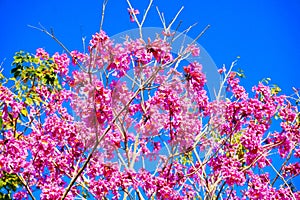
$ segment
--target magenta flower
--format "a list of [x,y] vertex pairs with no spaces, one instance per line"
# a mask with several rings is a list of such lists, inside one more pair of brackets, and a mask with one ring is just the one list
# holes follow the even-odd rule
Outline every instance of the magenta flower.
[[135,21],[134,16],[135,15],[140,14],[139,10],[137,9],[131,9],[129,8],[127,9],[130,16],[130,21],[133,22]]
[[42,48],[38,48],[36,51],[36,56],[41,59],[44,60],[50,59],[49,58],[49,54]]

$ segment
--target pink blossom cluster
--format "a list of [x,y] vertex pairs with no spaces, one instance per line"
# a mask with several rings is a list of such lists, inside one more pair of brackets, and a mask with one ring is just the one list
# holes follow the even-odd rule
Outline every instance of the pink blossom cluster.
[[0,101],[2,102],[1,104],[2,110],[1,114],[3,115],[1,117],[4,122],[8,121],[11,119],[17,119],[17,118],[21,111],[24,107],[23,102],[16,101],[15,98],[15,94],[12,93],[8,88],[1,85],[0,86]]
[[198,46],[194,44],[190,44],[190,46],[189,44],[186,50],[187,52],[191,52],[192,56],[195,56],[193,57],[198,56],[200,55],[200,49],[201,48],[197,47]]
[[82,53],[77,51],[78,50],[74,50],[70,52],[70,53],[72,57],[72,64],[75,65],[79,62],[82,63],[87,60],[88,57],[87,54]]
[[[236,77],[236,72],[231,72],[228,79],[227,78],[228,86],[227,90],[231,91],[234,95],[235,98],[238,99],[247,99],[248,96],[245,90],[242,86],[239,85],[239,81],[241,81],[237,78]],[[230,86],[230,90],[229,88]]]
[[94,99],[96,112],[97,119],[100,124],[102,124],[106,122],[107,121],[111,121],[113,116],[112,110],[111,97],[111,91],[108,89],[106,89],[104,88],[102,83],[100,82],[96,82],[95,89]]
[[49,54],[42,48],[38,48],[36,51],[36,56],[41,59],[49,59]]
[[[36,58],[42,60],[53,59],[60,82],[58,86],[35,82],[27,87],[31,89],[22,91],[16,87],[0,86],[1,131],[0,140],[0,179],[4,177],[4,173],[15,174],[24,182],[18,185],[18,191],[13,194],[15,199],[29,198],[33,193],[41,199],[73,199],[77,198],[108,199],[191,199],[195,198],[252,199],[300,199],[300,193],[296,191],[284,180],[291,180],[300,174],[299,158],[300,128],[298,107],[291,102],[287,96],[274,93],[271,87],[260,83],[254,87],[252,94],[246,92],[235,72],[224,69],[220,70],[228,79],[224,81],[228,98],[211,100],[204,86],[208,81],[200,63],[194,62],[184,66],[173,67],[177,61],[171,53],[172,46],[169,40],[158,37],[154,40],[133,39],[127,38],[122,44],[115,44],[103,30],[92,36],[87,54],[76,51],[71,51],[71,58],[64,54],[55,53],[52,57],[43,49],[37,49]],[[281,176],[256,172],[278,167],[271,163],[278,158],[284,160],[285,164],[278,170]],[[190,45],[184,52],[193,56],[199,56],[199,49],[194,45]],[[36,99],[34,103],[28,103],[28,97]],[[136,10],[129,10],[130,15],[137,14]],[[273,130],[273,121],[280,125]],[[70,59],[77,66],[70,67]]]
[[211,160],[209,164],[215,172],[214,175],[219,176],[221,176],[224,181],[230,186],[235,185],[244,185],[244,184],[246,180],[246,173],[241,170],[242,165],[241,161],[240,163],[237,157],[233,158],[225,155],[221,155]]
[[57,67],[56,72],[61,74],[63,75],[67,75],[69,70],[69,68],[70,58],[66,55],[68,54],[62,53],[64,54],[59,55],[59,53],[55,53],[53,56],[54,62],[56,63]]
[[245,197],[247,197],[251,199],[286,199],[284,200],[293,199],[299,199],[300,195],[299,192],[292,194],[291,193],[288,189],[289,188],[282,188],[282,187],[277,190],[275,188],[271,187],[269,181],[270,181],[269,176],[270,175],[266,173],[266,174],[257,175],[253,174],[250,174],[250,181],[248,185],[247,191],[244,191]]

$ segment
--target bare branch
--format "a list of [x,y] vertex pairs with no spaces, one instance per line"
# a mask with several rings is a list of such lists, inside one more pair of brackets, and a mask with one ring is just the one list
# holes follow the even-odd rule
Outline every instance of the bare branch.
[[296,200],[296,197],[295,197],[293,192],[291,188],[288,183],[287,183],[285,179],[276,169],[268,159],[266,159],[266,160],[275,172],[281,179],[288,188],[290,190],[290,194],[291,194],[293,200]]
[[164,14],[160,12],[158,7],[156,5],[156,9],[161,21],[165,31],[166,30],[167,30],[166,24],[164,16]]
[[[141,25],[138,20],[135,13],[133,12],[132,14],[134,19],[137,24],[140,29],[141,27]],[[131,10],[135,10],[134,9],[131,4],[129,0],[126,0],[128,5]]]
[[203,36],[206,31],[210,28],[210,25],[207,25],[202,31],[199,35],[198,33],[198,36],[190,43],[193,44],[199,39],[199,38]]
[[146,19],[148,13],[153,2],[153,0],[150,0],[150,1],[146,10],[143,16],[142,23],[141,21],[141,25],[142,27]]
[[282,164],[277,174],[276,175],[276,176],[273,180],[271,184],[272,187],[280,175],[281,172],[284,166],[286,166],[287,163],[290,159],[293,153],[294,148],[292,148],[289,153],[287,157],[283,163]]
[[59,40],[58,39],[54,34],[54,31],[51,27],[51,33],[49,32],[40,24],[40,26],[41,28],[30,25],[28,25],[28,27],[38,30],[44,33],[50,37],[62,47],[72,59],[74,59],[76,64],[80,67],[80,69],[84,71],[84,70],[83,66],[79,63],[77,59],[72,56],[71,53],[67,47]]
[[22,183],[26,189],[32,199],[35,200],[35,198],[30,188],[21,174],[19,176],[17,173],[17,175],[19,179]]
[[103,22],[104,22],[104,18],[106,6],[108,2],[108,0],[103,0],[102,9],[102,13],[100,25],[100,32],[102,30]]
[[171,27],[176,20],[179,15],[184,8],[184,6],[182,6],[175,16],[170,23],[167,28],[167,30],[170,30]]

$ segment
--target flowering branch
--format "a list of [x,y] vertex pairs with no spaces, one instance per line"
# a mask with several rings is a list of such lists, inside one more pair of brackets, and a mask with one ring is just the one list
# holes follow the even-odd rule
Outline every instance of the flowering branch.
[[[137,22],[139,38],[127,38],[121,43],[116,43],[102,30],[104,15],[108,0],[103,0],[102,15],[99,33],[94,34],[87,48],[87,52],[70,51],[57,39],[52,30],[48,32],[43,26],[39,28],[31,27],[45,33],[56,41],[66,52],[62,54],[56,53],[51,56],[43,49],[37,49],[36,54],[30,54],[22,51],[15,54],[11,70],[12,78],[4,78],[0,72],[0,126],[1,130],[0,143],[0,195],[2,195],[1,188],[8,188],[15,191],[19,184],[22,188],[13,193],[13,199],[21,199],[25,196],[36,198],[32,193],[33,188],[40,190],[40,199],[70,199],[74,198],[119,199],[199,199],[233,199],[250,198],[299,199],[300,195],[292,186],[290,182],[300,174],[300,165],[293,160],[300,157],[299,142],[299,131],[300,121],[297,103],[299,97],[298,90],[291,96],[280,95],[278,86],[268,84],[269,78],[252,88],[253,94],[248,94],[244,87],[239,84],[242,73],[233,71],[237,61],[232,62],[228,69],[224,67],[218,71],[222,79],[218,91],[207,91],[205,85],[210,81],[201,63],[193,60],[201,55],[196,42],[211,27],[207,25],[189,45],[184,45],[189,38],[185,35],[194,25],[189,27],[182,33],[169,32],[184,7],[182,7],[167,26],[164,14],[157,9],[163,28],[162,34],[158,33],[154,39],[143,39],[143,25],[154,1],[150,0],[141,21],[136,18],[139,13],[127,0],[130,21]],[[270,160],[279,156],[284,160],[279,170],[275,169]],[[271,177],[266,173],[256,174],[257,169],[265,170],[267,166],[272,166]],[[284,183],[278,189],[274,185],[279,177]],[[275,120],[278,125],[279,131],[273,131],[272,124]],[[182,37],[181,45],[177,50],[173,47]],[[208,92],[214,92],[215,98],[209,98]],[[226,100],[222,94],[226,87]],[[24,177],[30,177],[30,182],[26,182]],[[70,63],[78,67],[70,68]]]

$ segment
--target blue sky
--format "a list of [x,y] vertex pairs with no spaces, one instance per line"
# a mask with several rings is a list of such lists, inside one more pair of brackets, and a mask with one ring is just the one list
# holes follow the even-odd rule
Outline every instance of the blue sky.
[[[238,56],[242,57],[238,63],[238,67],[243,69],[247,77],[243,82],[248,90],[261,79],[268,77],[272,77],[272,82],[278,84],[287,95],[292,93],[292,86],[300,87],[300,83],[298,66],[300,62],[300,39],[299,35],[300,29],[300,2],[296,0],[285,1],[281,0],[247,0],[241,1],[233,0],[219,1],[213,0],[207,1],[199,0],[191,0],[187,1],[181,0],[154,0],[146,26],[161,26],[155,7],[158,6],[160,10],[164,12],[167,22],[171,20],[182,5],[186,6],[178,19],[183,21],[180,31],[195,23],[199,23],[188,35],[193,38],[208,24],[212,26],[198,42],[208,51],[219,68],[224,64],[228,65]],[[39,22],[47,28],[53,28],[56,35],[69,49],[82,49],[81,37],[85,35],[88,41],[93,33],[98,32],[101,15],[101,0],[75,1],[62,1],[58,0],[40,1],[34,0],[26,1],[22,0],[17,2],[9,0],[0,0],[1,35],[0,40],[0,62],[6,59],[3,66],[9,71],[12,56],[16,51],[23,50],[34,52],[36,48],[41,47],[52,53],[56,51],[62,52],[61,48],[51,39],[41,32],[28,27],[28,24],[37,26]],[[134,23],[130,23],[127,11],[127,4],[125,0],[109,0],[105,17],[104,30],[111,36],[120,32],[136,27]],[[147,1],[133,0],[132,4],[142,12],[146,7]]]
[[[264,78],[271,77],[272,82],[280,86],[287,95],[292,93],[292,86],[300,88],[299,70],[300,58],[300,0],[294,0],[286,1],[282,0],[218,0],[155,0],[150,12],[145,26],[157,27],[161,26],[155,7],[158,6],[160,10],[164,12],[168,23],[181,7],[185,6],[175,25],[182,19],[181,31],[194,23],[198,23],[188,35],[193,38],[208,24],[212,26],[198,42],[205,48],[219,68],[224,64],[228,65],[239,56],[238,68],[243,68],[247,77],[242,82],[248,90],[255,84]],[[18,1],[8,0],[0,0],[0,20],[1,24],[0,39],[0,63],[4,60],[5,75],[9,72],[14,51],[24,50],[34,53],[37,48],[42,47],[51,53],[63,51],[61,47],[43,33],[28,27],[28,24],[36,26],[40,23],[48,29],[53,28],[55,35],[71,50],[77,49],[82,50],[81,36],[86,36],[88,42],[94,32],[99,30],[102,2],[98,0],[79,0],[75,1],[59,0],[22,0]],[[127,4],[125,0],[109,0],[107,7],[103,29],[111,36],[136,27],[134,23],[130,23],[127,11]],[[143,13],[148,1],[144,0],[132,0],[132,5]]]

